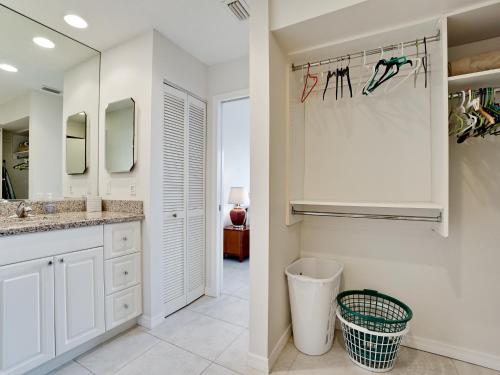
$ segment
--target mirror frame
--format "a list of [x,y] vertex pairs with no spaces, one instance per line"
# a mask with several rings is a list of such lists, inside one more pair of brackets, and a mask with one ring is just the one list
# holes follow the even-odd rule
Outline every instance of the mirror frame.
[[[108,103],[105,108],[104,129],[105,136],[104,143],[104,165],[106,170],[109,174],[122,173],[130,173],[134,168],[137,162],[137,150],[136,141],[137,137],[136,132],[137,132],[136,119],[136,105],[135,101],[132,97],[128,97],[123,99]],[[107,111],[110,105],[121,102],[125,101],[130,100],[132,104],[133,111],[132,118],[132,164],[128,170],[114,171],[110,171],[108,167],[107,147],[107,143],[108,135],[106,125],[107,127]]]
[[[65,134],[65,143],[66,141],[65,148],[65,171],[67,175],[73,176],[84,175],[88,170],[88,160],[87,156],[88,148],[88,116],[85,111],[81,111],[76,113],[69,116],[68,117],[65,124],[66,125]],[[84,165],[84,169],[82,172],[70,173],[68,170],[68,165],[67,161],[68,155],[68,151],[67,138],[68,140],[67,131],[67,125],[70,118],[76,115],[79,115],[83,113],[85,117],[85,145],[84,156],[85,160]]]

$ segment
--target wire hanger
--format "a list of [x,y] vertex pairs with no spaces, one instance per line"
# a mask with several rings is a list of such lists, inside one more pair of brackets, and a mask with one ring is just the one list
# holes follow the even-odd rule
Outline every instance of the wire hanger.
[[[311,93],[318,82],[318,77],[319,76],[310,74],[310,63],[308,63],[306,78],[304,84],[303,91],[301,97],[301,102],[304,103],[305,101]],[[312,79],[314,82],[311,87],[307,89],[309,79]]]

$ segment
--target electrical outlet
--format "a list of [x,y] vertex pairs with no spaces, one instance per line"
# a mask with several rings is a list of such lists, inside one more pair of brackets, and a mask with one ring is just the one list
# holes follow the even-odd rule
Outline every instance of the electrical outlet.
[[130,194],[131,196],[135,196],[136,194],[136,188],[135,184],[131,184],[130,187]]
[[71,185],[69,185],[69,192],[72,196],[73,192],[73,186]]

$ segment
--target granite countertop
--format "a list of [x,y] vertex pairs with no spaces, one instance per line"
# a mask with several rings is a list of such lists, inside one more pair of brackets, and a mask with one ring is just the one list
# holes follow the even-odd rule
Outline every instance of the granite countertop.
[[83,211],[78,212],[62,212],[54,214],[38,214],[24,218],[0,216],[0,237],[16,235],[27,233],[43,232],[57,230],[76,228],[106,224],[126,222],[140,220],[145,217],[142,213],[137,213],[108,211],[88,213]]

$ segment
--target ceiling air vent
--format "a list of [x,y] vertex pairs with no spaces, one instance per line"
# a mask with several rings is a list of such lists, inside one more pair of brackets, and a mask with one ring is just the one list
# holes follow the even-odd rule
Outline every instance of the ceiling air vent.
[[59,95],[61,94],[61,91],[57,89],[49,87],[44,85],[44,86],[41,87],[41,90],[44,91],[54,94]]
[[225,3],[227,6],[237,18],[241,21],[248,19],[250,17],[249,8],[249,7],[245,0],[225,0]]

